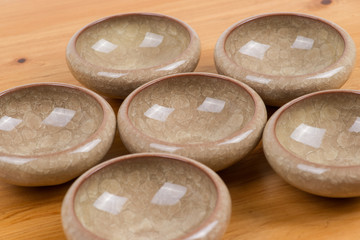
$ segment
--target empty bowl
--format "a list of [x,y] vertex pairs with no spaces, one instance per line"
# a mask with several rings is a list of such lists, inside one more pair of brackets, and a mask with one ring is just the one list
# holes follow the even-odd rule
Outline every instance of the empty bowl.
[[89,170],[75,181],[68,191],[63,201],[61,214],[64,231],[68,239],[134,239],[138,240],[161,239],[220,239],[224,233],[229,222],[231,211],[231,202],[229,193],[225,185],[218,175],[204,165],[190,159],[175,155],[151,153],[122,156],[102,163]]
[[242,158],[258,144],[267,118],[265,106],[263,102],[256,92],[246,85],[229,77],[207,73],[185,73],[168,76],[154,80],[138,88],[127,97],[120,107],[118,114],[118,128],[125,147],[132,153],[149,152],[167,152],[182,155],[199,161],[216,171],[226,168]]
[[103,98],[91,91],[77,86],[57,83],[37,83],[16,87],[0,93],[0,178],[5,181],[16,185],[31,186],[53,185],[63,183],[79,175],[101,161],[103,157],[110,147],[114,137],[116,122],[114,113],[111,107]]
[[89,24],[77,32],[69,41],[66,52],[66,57],[69,68],[76,79],[85,86],[103,95],[116,98],[124,98],[133,90],[143,84],[158,77],[180,72],[191,72],[196,68],[200,55],[200,42],[196,33],[189,25],[175,18],[155,13],[126,13],[101,19]]
[[241,21],[228,28],[218,39],[215,49],[215,64],[219,73],[232,77],[249,85],[259,94],[267,105],[280,106],[293,99],[302,95],[316,91],[339,88],[346,82],[354,66],[356,51],[354,43],[348,33],[336,24],[322,18],[298,13],[271,13],[255,16]]
[[283,179],[292,185],[304,191],[318,195],[330,197],[349,197],[360,196],[360,91],[350,90],[327,90],[303,96],[292,101],[275,112],[266,125],[263,136],[263,146],[266,157],[273,168]]

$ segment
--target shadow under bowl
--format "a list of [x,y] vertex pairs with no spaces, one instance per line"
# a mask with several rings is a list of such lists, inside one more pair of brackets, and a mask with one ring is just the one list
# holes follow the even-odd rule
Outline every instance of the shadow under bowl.
[[140,87],[130,94],[121,105],[118,114],[118,125],[121,137],[126,148],[132,153],[149,152],[167,152],[182,155],[199,161],[216,171],[226,168],[242,158],[258,144],[267,119],[265,106],[258,94],[246,85],[229,77],[207,73],[185,73],[168,76],[154,80]]
[[9,183],[25,186],[37,186],[61,184],[78,176],[101,161],[103,157],[110,147],[114,138],[116,122],[115,115],[111,107],[103,98],[91,91],[77,86],[57,83],[37,83],[16,87],[0,93],[0,178]]
[[231,213],[231,199],[227,188],[218,175],[204,165],[190,159],[175,155],[153,153],[127,155],[107,161],[91,169],[75,181],[68,191],[64,199],[62,207],[62,223],[68,239],[202,239],[220,239],[227,227]]
[[196,67],[200,57],[200,41],[195,31],[188,24],[169,16],[152,13],[127,13],[112,16],[101,19],[89,24],[80,30],[72,37],[67,46],[66,57],[69,68],[76,79],[87,87],[103,95],[116,98],[124,98],[133,90],[143,84],[158,77],[180,72],[192,72]]
[[360,161],[359,157],[360,151],[360,92],[353,90],[328,90],[309,94],[296,99],[281,107],[270,119],[265,128],[263,136],[263,146],[266,158],[275,171],[288,183],[300,189],[313,194],[329,197],[351,197],[360,196]]
[[259,94],[267,105],[281,106],[289,101],[305,94],[321,90],[340,88],[349,77],[354,65],[356,54],[356,49],[353,41],[347,32],[337,25],[319,17],[297,13],[270,13],[256,16],[241,21],[228,28],[218,39],[215,49],[215,62],[218,73],[232,77],[249,85]]

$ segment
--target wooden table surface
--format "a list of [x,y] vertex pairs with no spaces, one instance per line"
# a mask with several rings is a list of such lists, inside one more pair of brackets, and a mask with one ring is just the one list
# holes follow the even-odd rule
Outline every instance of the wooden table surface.
[[[199,35],[202,46],[201,58],[196,71],[216,73],[213,60],[213,49],[218,38],[223,31],[237,21],[260,13],[288,11],[307,13],[325,18],[336,23],[345,29],[352,37],[360,54],[360,0],[354,0],[197,0],[180,0],[176,1],[164,0],[135,0],[131,1],[119,0],[96,1],[92,0],[63,0],[59,1],[37,0],[0,0],[0,91],[19,85],[35,82],[61,82],[80,85],[70,74],[65,61],[65,49],[68,41],[73,34],[84,25],[105,16],[127,12],[158,12],[179,18],[191,25]],[[260,145],[242,161],[219,173],[229,188],[233,203],[232,218],[224,239],[360,239],[360,199],[330,199],[314,196],[300,191],[290,186],[274,173],[266,161]],[[60,211],[62,199],[71,182],[59,186],[31,188],[19,187],[0,182],[0,240],[41,239],[65,239],[61,224]],[[360,64],[358,60],[350,78],[343,88],[360,89]],[[117,133],[115,142],[106,157],[108,159],[126,153]],[[122,102],[108,99],[116,112]]]

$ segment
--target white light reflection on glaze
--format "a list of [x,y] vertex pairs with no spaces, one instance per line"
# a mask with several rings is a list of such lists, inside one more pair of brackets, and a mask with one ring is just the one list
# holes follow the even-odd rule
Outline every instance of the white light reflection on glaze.
[[181,147],[169,146],[161,144],[153,143],[152,144],[151,142],[150,147],[161,151],[172,153],[176,151],[177,150],[181,149]]
[[228,140],[219,144],[220,145],[229,144],[238,143],[248,137],[254,130],[252,129],[250,130],[249,130],[243,133]]
[[306,79],[312,79],[327,78],[331,77],[338,73],[338,72],[344,68],[343,66],[336,68],[326,72],[315,75],[315,76],[309,77]]
[[98,52],[107,53],[109,53],[115,50],[118,46],[118,45],[112,43],[104,39],[100,39],[94,45],[93,44],[91,48]]
[[326,129],[314,127],[307,125],[302,123],[293,131],[290,137],[294,140],[296,141],[315,148],[319,148],[321,145],[324,136],[326,131]]
[[0,120],[0,130],[5,131],[11,131],[23,121],[20,119],[18,119],[7,116],[3,116]]
[[222,111],[225,105],[225,101],[213,98],[207,97],[206,98],[203,102],[197,109],[197,110],[201,111],[214,113],[218,113]]
[[3,162],[4,162],[16,165],[21,165],[37,159],[38,158],[26,158],[16,157],[0,156],[0,161]]
[[297,168],[303,171],[308,172],[315,174],[318,174],[319,175],[324,173],[328,171],[329,170],[325,168],[321,168],[310,166],[303,164],[299,164],[298,163]]
[[258,42],[252,40],[250,41],[240,48],[239,52],[245,55],[251,56],[257,58],[261,60],[264,58],[266,52],[270,47],[270,45],[258,43]]
[[159,69],[155,70],[158,71],[168,71],[173,70],[180,66],[186,62],[185,60],[181,60],[181,61],[176,62],[168,65]]
[[177,204],[180,200],[186,193],[187,192],[187,188],[181,185],[180,185],[167,182],[163,184],[163,185],[157,192],[154,196],[151,201],[152,204],[170,206]]
[[348,130],[349,132],[353,132],[358,133],[360,132],[360,117],[357,117],[353,124]]
[[101,139],[94,139],[94,140],[77,149],[72,152],[73,153],[81,153],[88,152],[90,151],[98,145],[101,141]]
[[163,106],[157,105],[159,104],[155,104],[145,112],[144,115],[149,118],[157,120],[163,122],[165,122],[168,117],[175,109],[173,108],[168,108]]
[[74,116],[76,112],[76,111],[70,109],[60,108],[54,108],[54,110],[44,119],[42,123],[46,125],[49,125],[57,127],[65,127],[71,120]]
[[120,73],[104,72],[98,72],[97,75],[100,76],[108,77],[113,78],[119,78],[125,75],[127,75],[127,73]]
[[250,81],[259,83],[263,84],[267,84],[272,81],[270,80],[272,79],[268,79],[266,78],[260,77],[249,75],[248,74],[245,78]]
[[188,240],[192,240],[201,239],[205,238],[210,231],[218,224],[218,221],[216,220],[212,222],[204,228],[199,231],[193,235],[185,239]]
[[158,46],[162,43],[164,36],[157,34],[149,32],[147,32],[145,36],[145,37],[142,42],[139,46],[139,47],[144,48],[149,48],[147,47],[153,48]]
[[294,42],[291,47],[292,48],[306,50],[308,50],[312,48],[314,43],[314,39],[309,38],[301,36],[297,36],[296,40]]
[[127,202],[128,198],[115,195],[105,191],[102,195],[97,198],[93,205],[93,206],[99,210],[109,213],[113,215],[118,215],[121,211],[125,203]]

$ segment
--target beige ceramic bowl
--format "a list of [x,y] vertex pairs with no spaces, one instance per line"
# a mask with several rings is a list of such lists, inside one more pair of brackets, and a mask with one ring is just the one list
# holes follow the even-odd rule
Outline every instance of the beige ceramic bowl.
[[270,164],[277,173],[289,183],[298,188],[317,195],[332,197],[347,197],[360,196],[360,91],[346,90],[329,90],[309,94],[294,100],[280,108],[270,119],[265,128],[263,136],[263,145],[265,154]]
[[224,183],[216,173],[202,164],[190,159],[175,155],[156,153],[145,153],[122,156],[105,162],[89,170],[74,182],[65,196],[62,207],[62,222],[67,238],[76,240],[107,239],[134,239],[138,240],[161,239],[204,239],[211,240],[220,239],[224,233],[229,222],[231,211],[231,201],[229,193]]
[[216,171],[227,167],[239,160],[252,150],[259,142],[267,118],[265,106],[260,97],[248,86],[231,78],[220,75],[205,73],[185,73],[164,77],[153,81],[140,87],[130,94],[121,105],[118,114],[118,125],[121,137],[125,146],[131,153],[148,152],[165,152],[179,154],[199,161]]
[[114,111],[103,98],[91,91],[80,87],[57,83],[42,83],[20,86],[0,93],[0,178],[5,181],[16,185],[31,186],[51,185],[63,183],[79,175],[101,161],[112,143],[115,131],[116,121]]
[[316,91],[337,88],[343,85],[348,78],[354,66],[356,51],[354,43],[349,35],[341,28],[333,23],[318,17],[297,13],[272,13],[255,16],[241,21],[228,28],[219,38],[215,48],[215,63],[218,72],[239,80],[249,85],[259,94],[267,105],[280,106],[293,99],[302,95]]
[[103,95],[116,98],[124,98],[133,90],[143,84],[158,77],[181,72],[191,72],[196,68],[200,55],[200,42],[196,33],[189,25],[175,18],[159,14],[149,13],[127,13],[104,18],[89,24],[77,32],[71,39],[67,47],[66,56],[68,65],[72,73],[77,80],[87,87]]

